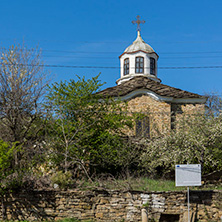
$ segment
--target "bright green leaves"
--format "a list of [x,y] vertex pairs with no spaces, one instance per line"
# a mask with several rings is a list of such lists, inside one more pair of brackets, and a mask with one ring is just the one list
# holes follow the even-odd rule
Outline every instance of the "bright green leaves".
[[16,145],[15,143],[11,145],[9,143],[5,142],[2,140],[0,140],[0,195],[3,191],[3,190],[8,188],[9,187],[9,183],[11,183],[11,179],[7,179],[8,176],[13,174],[14,170],[12,167],[16,150]]
[[51,136],[53,138],[51,143],[54,150],[54,157],[58,157],[59,161],[53,162],[66,171],[69,170],[73,170],[73,172],[78,168],[98,169],[109,165],[114,166],[119,164],[116,160],[118,157],[118,150],[123,149],[124,143],[120,136],[124,134],[124,129],[132,126],[131,118],[126,115],[127,105],[119,101],[116,101],[112,98],[102,98],[96,94],[103,84],[98,79],[99,75],[93,78],[88,80],[78,77],[77,81],[72,80],[53,84],[49,89],[46,106],[51,114],[50,122],[52,127]]
[[13,154],[15,149],[15,146],[10,147],[10,145],[2,140],[0,140],[0,170],[1,174],[4,174],[6,169],[10,167],[11,162],[13,158]]

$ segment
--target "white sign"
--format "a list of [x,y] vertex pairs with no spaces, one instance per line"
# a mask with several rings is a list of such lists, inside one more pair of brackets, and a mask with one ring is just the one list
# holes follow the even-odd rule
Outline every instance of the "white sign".
[[176,165],[175,168],[175,172],[176,186],[201,186],[201,165],[199,164],[184,164],[180,165]]

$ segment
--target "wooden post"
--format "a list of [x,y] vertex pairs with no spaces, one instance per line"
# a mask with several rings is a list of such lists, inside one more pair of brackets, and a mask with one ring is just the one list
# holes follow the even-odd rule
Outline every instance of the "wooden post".
[[143,208],[142,211],[142,222],[148,222],[148,214],[147,210]]
[[6,220],[6,214],[4,202],[4,195],[2,195],[0,196],[1,198],[1,203],[2,207],[1,205],[2,209],[2,219],[5,220]]

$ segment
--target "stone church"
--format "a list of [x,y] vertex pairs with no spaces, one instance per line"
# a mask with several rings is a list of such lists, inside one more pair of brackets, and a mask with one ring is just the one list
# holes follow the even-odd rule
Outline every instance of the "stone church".
[[99,94],[105,97],[112,97],[117,98],[128,103],[128,113],[144,113],[144,117],[137,120],[136,123],[134,135],[139,136],[152,137],[154,130],[161,131],[166,127],[173,129],[175,126],[175,121],[178,115],[189,114],[196,112],[203,112],[207,98],[203,96],[166,85],[162,84],[157,74],[158,60],[159,57],[152,47],[143,40],[141,36],[139,24],[142,23],[138,16],[135,22],[138,26],[137,31],[137,39],[129,46],[125,50],[119,57],[120,61],[120,78],[116,81],[117,85],[103,90]]

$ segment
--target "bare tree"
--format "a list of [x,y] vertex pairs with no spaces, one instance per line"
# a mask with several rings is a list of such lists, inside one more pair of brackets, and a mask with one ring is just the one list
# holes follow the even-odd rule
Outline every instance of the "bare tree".
[[32,141],[36,141],[37,135],[42,125],[40,122],[42,113],[41,108],[41,102],[46,84],[46,73],[40,58],[40,52],[38,48],[29,50],[24,46],[13,46],[8,49],[2,49],[0,56],[1,56],[0,67],[0,137],[4,140],[10,142],[16,142],[23,145],[23,147],[33,144]]
[[221,114],[222,110],[222,100],[221,96],[217,93],[211,92],[213,93],[206,93],[205,95],[208,99],[206,103],[206,112],[208,115],[219,116],[217,115]]

